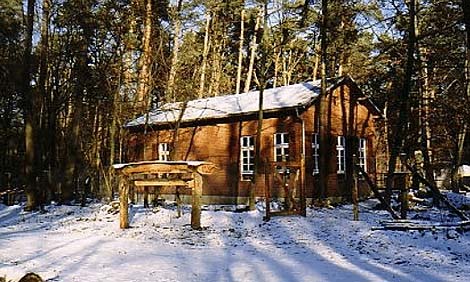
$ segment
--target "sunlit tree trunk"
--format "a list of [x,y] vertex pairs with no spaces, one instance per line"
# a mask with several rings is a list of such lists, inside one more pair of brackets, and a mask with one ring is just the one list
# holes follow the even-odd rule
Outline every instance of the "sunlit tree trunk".
[[241,78],[243,63],[243,56],[244,36],[244,27],[245,9],[242,9],[241,13],[240,28],[239,48],[237,73],[236,88],[236,94],[240,93]]
[[264,13],[263,18],[263,32],[261,41],[260,68],[258,69],[259,77],[259,93],[258,116],[257,131],[255,143],[255,168],[253,180],[250,186],[249,205],[250,210],[255,210],[255,192],[256,186],[261,177],[262,160],[261,155],[262,150],[261,145],[261,139],[263,124],[263,106],[264,90],[266,86],[267,76],[267,59],[268,53],[267,46],[268,27],[267,23],[268,17],[267,0],[265,0],[263,9]]
[[319,155],[319,191],[320,201],[323,203],[327,196],[327,180],[329,168],[329,147],[330,149],[327,127],[328,119],[327,110],[328,106],[327,89],[327,64],[328,60],[327,53],[327,49],[328,45],[327,40],[328,16],[328,0],[322,0],[322,21],[320,33],[321,33],[321,92],[320,101],[318,109],[319,131],[319,144],[320,148]]
[[151,84],[151,71],[152,55],[151,45],[153,10],[152,4],[152,0],[145,0],[145,7],[144,28],[142,46],[142,54],[139,61],[139,66],[138,85],[135,104],[138,111],[146,110],[147,102],[149,94],[150,96]]
[[201,67],[200,78],[200,83],[199,87],[198,96],[199,98],[203,98],[204,94],[205,84],[205,80],[207,64],[207,60],[209,49],[209,31],[211,18],[209,12],[206,16],[205,34],[204,38],[203,55]]
[[256,18],[256,22],[253,37],[250,44],[251,51],[250,56],[249,67],[246,80],[245,82],[244,93],[249,92],[251,85],[251,81],[253,74],[254,64],[256,55],[257,43],[257,35],[259,28],[261,20],[262,14],[261,10]]
[[280,59],[282,51],[280,49],[279,51],[275,51],[274,66],[274,71],[273,84],[273,88],[276,88],[278,85],[278,81],[279,71],[281,67],[280,61],[281,61]]
[[169,76],[167,86],[167,98],[174,102],[176,101],[176,98],[174,90],[175,86],[175,82],[178,64],[178,59],[180,43],[181,24],[180,13],[183,0],[178,0],[178,2],[175,10],[173,13],[173,22],[174,32],[173,45],[171,62],[170,67]]

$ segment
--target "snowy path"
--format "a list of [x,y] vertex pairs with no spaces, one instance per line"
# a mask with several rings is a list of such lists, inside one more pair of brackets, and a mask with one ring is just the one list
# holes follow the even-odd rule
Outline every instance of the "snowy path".
[[50,207],[47,214],[22,214],[19,207],[0,207],[0,277],[5,275],[10,279],[16,279],[31,270],[52,281],[288,281],[467,281],[470,270],[470,239],[468,234],[457,234],[456,238],[449,239],[446,232],[407,232],[371,231],[370,227],[382,219],[388,219],[386,214],[374,211],[362,210],[360,223],[351,221],[351,207],[346,206],[333,209],[309,210],[307,218],[295,217],[278,217],[267,223],[262,223],[262,214],[258,212],[240,213],[217,211],[204,211],[202,215],[203,224],[207,229],[200,231],[191,231],[189,225],[189,214],[177,219],[173,210],[164,209],[154,212],[134,206],[131,222],[133,228],[123,231],[118,229],[118,215],[109,214],[103,206],[95,205],[90,208],[83,208],[66,206]]

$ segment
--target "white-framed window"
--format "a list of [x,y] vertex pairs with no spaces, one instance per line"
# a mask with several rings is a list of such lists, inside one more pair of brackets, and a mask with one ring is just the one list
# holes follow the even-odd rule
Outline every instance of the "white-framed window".
[[170,148],[169,143],[159,143],[158,146],[158,160],[163,161],[167,161],[169,160],[170,152]]
[[274,151],[275,161],[278,162],[285,162],[289,160],[289,134],[287,133],[277,133],[275,134],[274,135]]
[[367,139],[363,138],[359,138],[358,155],[359,166],[366,172],[367,172]]
[[240,167],[241,175],[242,179],[247,180],[251,179],[254,174],[255,162],[255,143],[254,136],[242,136],[240,139],[240,160],[241,158]]
[[313,169],[313,174],[318,174],[319,172],[319,138],[318,133],[314,133],[312,136],[312,151]]
[[342,174],[345,173],[346,165],[345,143],[345,137],[343,136],[337,136],[337,144],[336,148],[337,152],[337,172],[338,174]]

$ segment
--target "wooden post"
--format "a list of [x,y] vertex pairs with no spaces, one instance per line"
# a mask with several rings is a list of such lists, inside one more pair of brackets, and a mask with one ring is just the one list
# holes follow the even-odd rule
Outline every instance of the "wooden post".
[[[358,172],[355,166],[354,166],[353,169],[353,179],[352,192],[353,212],[353,219],[354,221],[358,221],[359,219],[359,215],[358,196]],[[356,154],[353,154],[353,161],[354,165],[358,164],[357,163],[357,158]]]
[[180,187],[176,187],[176,196],[177,212],[177,218],[180,218],[182,214],[181,204],[182,204],[181,198],[180,195]]
[[143,198],[144,204],[144,208],[149,208],[149,190],[148,186],[144,186],[144,196],[143,194],[144,200]]
[[136,203],[136,188],[133,182],[132,183],[128,183],[128,193],[130,200],[131,203],[134,204]]
[[270,199],[271,195],[270,194],[270,190],[271,182],[270,177],[272,170],[271,171],[271,166],[268,166],[268,161],[266,158],[265,172],[265,206],[266,204],[265,210],[265,214],[264,221],[269,221],[271,217],[270,210]]
[[292,178],[290,175],[290,170],[288,175],[287,171],[288,173],[288,169],[285,164],[282,167],[283,174],[282,175],[282,186],[284,191],[284,195],[285,201],[286,210],[290,211],[292,209],[292,205],[291,201],[290,192],[291,188],[289,187],[289,183]]
[[406,219],[407,217],[407,212],[409,204],[408,203],[408,186],[407,175],[403,174],[402,177],[403,177],[401,185],[401,211],[400,209],[402,219]]
[[305,179],[306,174],[305,173],[305,155],[303,154],[301,159],[300,178],[300,215],[305,217],[306,215],[306,206]]
[[199,173],[195,172],[193,174],[194,182],[194,186],[192,190],[192,202],[191,221],[191,225],[192,229],[199,230],[201,229],[201,204],[202,190],[203,182],[202,177]]
[[129,227],[128,212],[128,203],[129,185],[127,177],[123,176],[121,176],[119,180],[120,203],[120,227],[121,229],[125,229]]

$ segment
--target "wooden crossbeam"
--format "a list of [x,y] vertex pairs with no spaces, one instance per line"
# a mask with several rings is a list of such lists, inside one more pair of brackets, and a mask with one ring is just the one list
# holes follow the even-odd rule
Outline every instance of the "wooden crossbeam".
[[166,173],[174,174],[185,173],[192,173],[192,170],[185,164],[171,165],[173,164],[162,164],[145,164],[125,167],[122,171],[124,175],[139,174],[145,174]]
[[162,179],[158,180],[154,179],[155,180],[135,180],[134,183],[135,186],[193,186],[190,184],[194,183],[192,181],[176,180],[166,180]]

